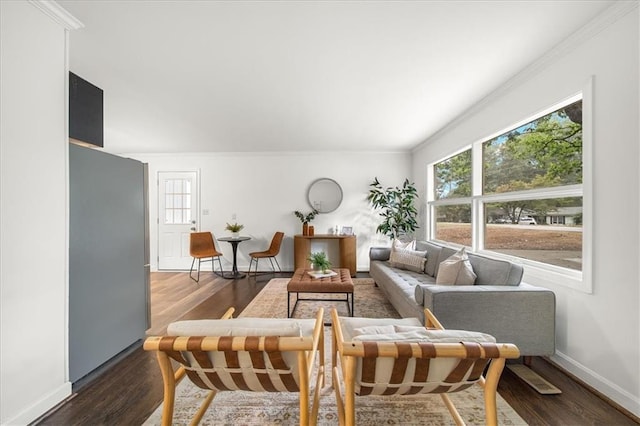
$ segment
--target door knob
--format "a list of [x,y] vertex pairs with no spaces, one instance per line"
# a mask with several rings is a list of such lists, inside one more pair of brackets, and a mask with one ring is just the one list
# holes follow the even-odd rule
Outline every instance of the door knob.
[[190,231],[196,231],[196,228],[194,227],[189,228],[192,230]]

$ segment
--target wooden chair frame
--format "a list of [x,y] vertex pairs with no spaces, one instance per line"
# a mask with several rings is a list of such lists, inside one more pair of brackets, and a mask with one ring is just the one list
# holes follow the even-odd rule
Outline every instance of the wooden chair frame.
[[[367,358],[391,357],[397,359],[420,358],[457,358],[465,361],[472,373],[467,380],[476,380],[484,389],[486,425],[497,425],[497,385],[507,359],[519,357],[519,349],[513,344],[462,343],[407,343],[378,341],[374,342],[355,341],[345,342],[337,311],[333,308],[331,313],[332,319],[332,384],[335,390],[339,421],[340,425],[355,426],[355,404],[356,374],[358,361]],[[464,425],[464,421],[451,400],[446,394],[447,390],[440,389],[438,392],[457,425]],[[425,309],[425,327],[431,329],[445,329],[429,310]],[[341,392],[339,380],[344,383],[344,398]],[[489,364],[485,379],[482,374],[487,364]]]
[[[155,336],[147,338],[143,346],[146,351],[157,351],[157,359],[161,369],[164,385],[164,396],[162,418],[162,426],[172,425],[175,397],[175,389],[180,380],[186,375],[191,376],[183,363],[174,371],[172,360],[185,360],[180,352],[192,352],[197,359],[203,352],[223,352],[227,355],[232,352],[246,351],[263,352],[267,352],[278,355],[283,352],[297,352],[297,363],[299,378],[298,388],[300,396],[300,425],[316,425],[319,406],[319,391],[324,385],[324,343],[323,310],[321,307],[317,314],[312,336],[292,337],[264,336],[234,337],[230,339],[229,336]],[[221,389],[211,389],[192,421],[191,425],[198,425],[215,396]],[[319,360],[311,411],[309,409],[311,376],[317,354]],[[231,319],[235,308],[229,308],[221,319]],[[220,350],[221,346],[226,347],[224,351]]]

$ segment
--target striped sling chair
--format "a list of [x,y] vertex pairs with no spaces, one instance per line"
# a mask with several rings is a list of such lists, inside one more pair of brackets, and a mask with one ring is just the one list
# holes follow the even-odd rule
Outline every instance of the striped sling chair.
[[[506,360],[519,357],[519,350],[514,344],[495,343],[494,337],[481,333],[457,330],[445,330],[429,309],[425,310],[425,325],[415,318],[391,319],[381,319],[342,317],[333,309],[331,313],[332,319],[332,382],[335,391],[340,425],[355,425],[355,396],[378,395],[409,395],[431,393],[439,393],[457,425],[464,425],[464,421],[446,393],[461,391],[477,383],[484,387],[486,425],[497,425],[496,395],[498,382]],[[489,364],[485,380],[483,372]],[[344,398],[341,389],[341,383],[344,387]]]
[[[180,321],[169,325],[166,336],[148,337],[143,345],[145,350],[156,351],[164,382],[164,397],[162,417],[162,425],[172,425],[176,385],[185,376],[197,386],[210,391],[193,419],[192,424],[198,424],[217,393],[224,391],[285,392],[298,392],[300,403],[300,425],[316,425],[318,413],[319,391],[324,385],[324,343],[323,310],[319,309],[315,319],[293,319],[231,318],[234,308],[229,308],[221,320],[208,320]],[[309,410],[312,373],[316,357],[319,359],[311,411]],[[173,366],[176,362],[179,367],[175,372]]]

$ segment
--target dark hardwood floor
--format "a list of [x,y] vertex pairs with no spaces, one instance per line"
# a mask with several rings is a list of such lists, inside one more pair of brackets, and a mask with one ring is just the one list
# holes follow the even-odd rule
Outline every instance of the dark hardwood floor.
[[[160,371],[153,354],[143,351],[140,342],[118,360],[109,363],[84,382],[82,387],[74,390],[74,395],[54,410],[34,423],[44,425],[140,425],[158,407],[162,400],[163,389]],[[540,395],[507,369],[503,373],[499,386],[499,393],[529,425],[635,425],[640,423],[629,417],[565,374],[544,358],[533,357],[532,369],[563,391],[560,395]],[[272,277],[290,277],[290,273],[261,275],[256,278],[246,278],[238,280],[228,280],[204,273],[199,284],[189,279],[188,273],[152,273],[152,327],[147,335],[164,333],[167,323],[179,319],[219,318],[229,306],[235,306],[236,314],[242,311]]]

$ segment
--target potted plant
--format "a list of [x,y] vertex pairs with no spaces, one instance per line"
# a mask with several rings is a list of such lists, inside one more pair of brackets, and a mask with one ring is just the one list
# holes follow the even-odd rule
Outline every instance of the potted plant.
[[299,211],[294,211],[294,215],[300,220],[303,226],[303,235],[306,235],[305,236],[309,234],[308,228],[310,223],[315,217],[319,212],[317,210],[313,209],[310,213],[306,214],[306,215]]
[[232,237],[237,237],[239,236],[239,232],[245,227],[237,222],[233,224],[226,223],[226,228],[224,228],[232,233]]
[[324,273],[327,273],[331,267],[331,264],[327,258],[326,254],[323,252],[317,252],[309,254],[307,260],[311,262],[314,270]]
[[417,221],[417,210],[414,205],[414,201],[418,198],[417,191],[414,184],[405,179],[402,187],[391,187],[383,188],[376,177],[371,185],[367,199],[375,209],[381,209],[380,214],[383,218],[382,223],[376,228],[376,232],[386,235],[393,239],[403,235],[411,234],[419,227]]

